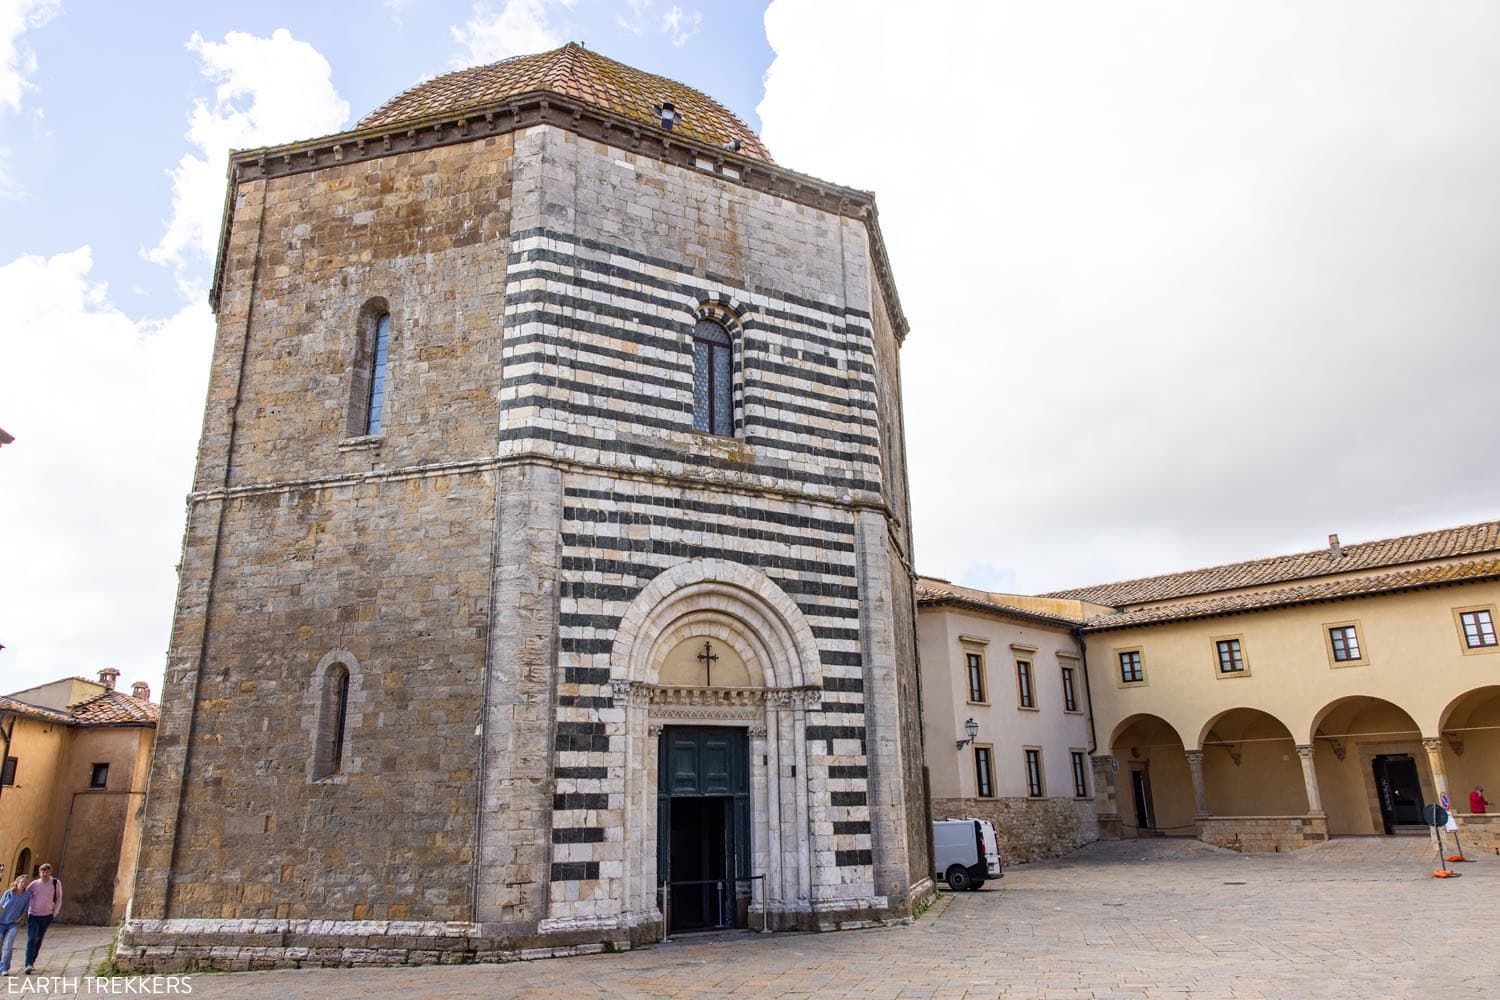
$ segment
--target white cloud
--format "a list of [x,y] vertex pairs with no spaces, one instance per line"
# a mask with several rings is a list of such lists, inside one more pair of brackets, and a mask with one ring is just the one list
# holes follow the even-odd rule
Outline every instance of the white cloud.
[[624,30],[638,37],[643,35],[648,25],[648,13],[653,4],[653,0],[625,0],[625,5],[629,10],[629,16],[617,14],[615,20],[617,25]]
[[660,26],[662,32],[671,35],[675,47],[682,47],[698,33],[703,20],[702,12],[695,10],[688,11],[675,4],[663,15]]
[[1493,374],[1500,366],[1500,192],[1500,121],[1492,109],[1500,72],[1489,42],[1500,33],[1500,6],[1369,3],[1352,19],[1346,4],[1242,5],[1221,2],[1030,4],[928,0],[917,18],[907,8],[846,0],[775,0],[764,18],[774,57],[760,110],[766,141],[782,164],[876,192],[897,281],[913,328],[903,358],[918,562],[930,574],[1000,578],[1014,570],[1016,587],[1039,590],[1320,545],[1329,530],[1351,540],[1496,516],[1500,469],[1473,452],[1492,427]]
[[202,263],[213,260],[221,223],[229,150],[282,143],[339,131],[348,119],[349,106],[332,85],[330,64],[314,47],[293,37],[286,29],[278,29],[268,38],[237,32],[228,32],[223,42],[209,42],[195,33],[188,43],[189,50],[200,56],[202,74],[216,86],[213,103],[197,99],[189,116],[187,137],[199,152],[183,156],[172,172],[172,213],[159,245],[147,252],[149,260],[175,268],[187,294],[198,294]]
[[9,167],[12,151],[9,147],[0,146],[0,202],[17,199],[23,195],[24,191],[11,173]]
[[543,51],[560,46],[564,37],[551,22],[551,12],[559,8],[570,9],[574,0],[505,0],[497,12],[488,2],[474,3],[470,19],[462,26],[450,28],[453,39],[462,47],[450,60],[456,68],[485,64],[520,55]]
[[126,682],[144,678],[159,692],[174,600],[182,523],[182,498],[190,486],[195,443],[200,431],[214,320],[201,300],[163,321],[136,322],[112,305],[105,285],[92,279],[92,251],[87,246],[49,258],[22,256],[0,267],[0,301],[6,302],[6,322],[0,330],[0,424],[17,439],[0,451],[0,524],[5,524],[7,573],[0,574],[0,632],[6,692],[69,674],[91,675],[102,666],[118,666]]
[[20,112],[25,92],[34,87],[29,78],[37,69],[36,57],[24,44],[21,39],[26,32],[44,26],[61,12],[61,0],[0,0],[0,111]]

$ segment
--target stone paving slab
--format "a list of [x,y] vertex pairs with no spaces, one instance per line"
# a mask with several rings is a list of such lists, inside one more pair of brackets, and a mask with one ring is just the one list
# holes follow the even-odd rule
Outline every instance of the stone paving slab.
[[636,952],[503,965],[381,969],[301,970],[192,976],[193,997],[298,999],[485,997],[635,1000],[662,998],[796,997],[800,1000],[1024,998],[1278,1000],[1283,998],[1428,997],[1456,1000],[1500,995],[1500,857],[1481,856],[1452,881],[1431,878],[1435,851],[1421,839],[1346,838],[1289,855],[1240,855],[1191,841],[1159,840],[1094,845],[1068,858],[1016,867],[978,893],[946,894],[914,925],[821,935],[744,933],[686,938]]
[[[48,930],[38,960],[37,975],[41,977],[80,977],[93,974],[110,954],[115,928],[54,923]],[[15,939],[13,971],[19,973],[24,965],[26,933],[24,926]],[[13,976],[9,979],[16,984],[12,989],[5,978],[0,978],[0,998],[20,990],[24,977]]]

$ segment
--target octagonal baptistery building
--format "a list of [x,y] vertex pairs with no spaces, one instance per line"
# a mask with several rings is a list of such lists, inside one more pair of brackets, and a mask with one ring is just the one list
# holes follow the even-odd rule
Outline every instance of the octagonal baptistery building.
[[906,330],[869,194],[782,169],[740,119],[700,93],[574,45],[449,74],[415,86],[340,135],[234,154],[213,299],[218,325],[135,892],[116,962],[133,969],[488,960],[637,945],[676,931],[739,927],[833,929],[907,917],[931,893],[916,687],[913,587],[898,353]]

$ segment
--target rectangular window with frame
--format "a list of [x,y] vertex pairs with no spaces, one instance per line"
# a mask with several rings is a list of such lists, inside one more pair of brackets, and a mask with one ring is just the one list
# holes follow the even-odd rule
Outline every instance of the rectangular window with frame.
[[993,771],[992,748],[976,746],[974,750],[974,756],[977,796],[985,798],[994,797]]
[[968,701],[974,703],[988,703],[985,663],[983,653],[971,652],[965,652],[967,686],[968,690]]
[[1082,798],[1088,797],[1088,789],[1085,753],[1081,751],[1070,751],[1072,763],[1073,778],[1075,787],[1075,797]]
[[1492,612],[1486,609],[1460,612],[1460,619],[1467,648],[1474,649],[1496,646],[1500,642],[1497,638]]
[[1121,681],[1125,683],[1137,683],[1143,681],[1144,677],[1143,670],[1142,655],[1139,650],[1119,652],[1120,671]]
[[1035,708],[1035,702],[1030,661],[1022,660],[1016,660],[1018,695],[1020,707],[1025,708]]
[[108,779],[109,765],[107,762],[96,762],[91,766],[90,788],[106,788]]
[[1335,661],[1342,662],[1356,661],[1362,659],[1362,654],[1355,625],[1333,627],[1329,628],[1329,636]]
[[1041,758],[1041,749],[1028,748],[1024,750],[1028,792],[1028,796],[1033,797],[1043,797],[1044,791]]
[[1215,641],[1218,657],[1218,669],[1221,674],[1241,673],[1245,670],[1244,658],[1240,639],[1223,639]]
[[1078,711],[1075,675],[1075,669],[1071,667],[1062,667],[1061,672],[1064,706],[1064,710],[1068,712],[1074,712]]
[[0,785],[7,786],[14,786],[16,783],[16,777],[18,762],[16,756],[6,756],[4,760],[3,769],[0,769]]

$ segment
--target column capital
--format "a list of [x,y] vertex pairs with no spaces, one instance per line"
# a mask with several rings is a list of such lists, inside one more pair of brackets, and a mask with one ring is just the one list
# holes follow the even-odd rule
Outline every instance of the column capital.
[[1190,765],[1201,765],[1204,754],[1203,750],[1185,750],[1184,753],[1187,760]]
[[1314,745],[1302,745],[1300,744],[1295,746],[1296,751],[1299,756],[1305,760],[1313,757],[1315,749]]
[[1423,737],[1422,742],[1423,746],[1426,751],[1433,754],[1440,753],[1442,743],[1440,738],[1427,738]]

